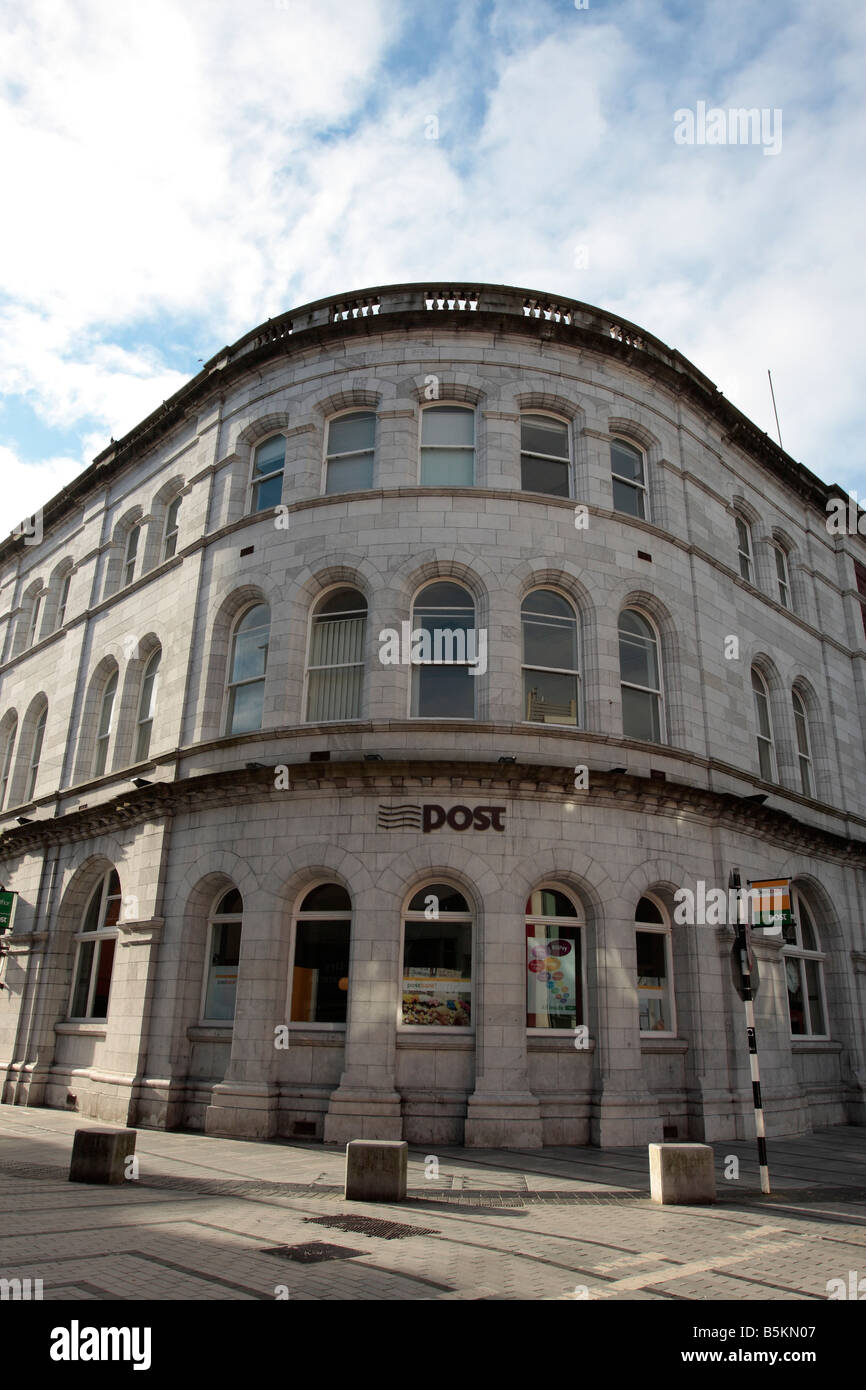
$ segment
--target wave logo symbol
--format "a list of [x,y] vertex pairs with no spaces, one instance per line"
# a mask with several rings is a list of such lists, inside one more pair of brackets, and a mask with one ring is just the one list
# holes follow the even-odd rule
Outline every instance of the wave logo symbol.
[[413,829],[420,830],[422,823],[422,808],[419,804],[406,803],[395,806],[379,806],[377,824],[380,829],[394,830],[401,829]]

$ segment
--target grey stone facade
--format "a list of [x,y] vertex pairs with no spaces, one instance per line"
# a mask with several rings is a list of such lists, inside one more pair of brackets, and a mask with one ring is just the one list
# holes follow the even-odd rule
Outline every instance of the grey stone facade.
[[[10,539],[0,547],[0,758],[9,762],[0,816],[0,878],[18,897],[0,990],[0,1101],[67,1107],[121,1124],[203,1128],[211,1133],[523,1146],[747,1137],[753,1130],[743,1013],[730,973],[731,926],[676,924],[673,893],[701,882],[723,888],[734,865],[746,880],[790,877],[814,919],[827,1026],[792,1035],[783,939],[757,936],[759,1047],[769,1135],[864,1119],[866,1084],[866,635],[854,564],[866,565],[864,538],[827,529],[829,489],[741,416],[689,362],[634,326],[570,301],[552,304],[500,286],[448,291],[401,285],[296,310],[225,349],[172,401],[108,451],[44,511],[42,540]],[[410,668],[379,661],[379,633],[411,621],[413,598],[436,578],[462,585],[488,638],[487,672],[475,678],[475,719],[413,717]],[[472,916],[472,1026],[441,1029],[401,1024],[402,923],[412,894],[443,881],[463,894]],[[583,937],[584,1046],[569,1029],[527,1029],[525,903],[542,884],[570,893]],[[291,1021],[297,913],[308,891],[323,882],[340,885],[352,901],[347,1024]],[[521,671],[521,602],[542,586],[570,600],[580,629],[580,726],[528,721]],[[309,723],[306,686],[311,616],[319,598],[344,586],[367,602],[363,682],[356,717]],[[617,623],[624,607],[643,613],[657,633],[661,670],[662,741],[624,737]],[[79,933],[96,885],[114,867],[122,894],[106,1018],[71,1016]],[[226,735],[226,681],[237,620],[258,602],[271,608],[261,728]],[[639,1029],[635,908],[649,893],[667,921],[676,1027],[657,1039]],[[474,485],[419,486],[421,412],[443,402],[471,406],[475,429]],[[202,1015],[210,914],[219,895],[235,887],[244,906],[233,1026]],[[376,414],[372,489],[324,493],[327,422],[347,410]],[[521,412],[548,415],[568,426],[570,497],[521,490]],[[502,828],[383,828],[379,809],[403,805],[502,806]],[[614,510],[610,443],[616,437],[643,453],[647,519]],[[251,510],[254,450],[275,435],[286,441],[279,506]],[[773,777],[760,774],[752,667],[765,681],[773,734]],[[148,757],[135,760],[144,672],[162,652]],[[811,795],[804,792],[793,690],[808,714]],[[94,774],[105,688],[117,678],[103,773]],[[735,516],[751,526],[751,579],[741,577]],[[775,545],[786,551],[790,607],[781,603]],[[166,546],[167,513],[179,495],[177,547]],[[32,756],[46,702],[41,754]],[[129,534],[140,525],[132,572]]]

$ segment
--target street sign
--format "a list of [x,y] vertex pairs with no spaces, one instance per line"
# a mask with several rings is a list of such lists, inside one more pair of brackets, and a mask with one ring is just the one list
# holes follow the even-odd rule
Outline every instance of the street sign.
[[5,890],[0,892],[0,932],[4,932],[9,929],[14,915],[15,903],[17,899],[17,893]]
[[[732,975],[735,988],[741,1000],[745,1000],[745,990],[741,965],[741,945],[739,940],[735,940],[731,949],[731,963]],[[746,931],[748,962],[750,973],[751,996],[754,997],[757,993],[760,982],[758,963],[751,946],[750,933]]]

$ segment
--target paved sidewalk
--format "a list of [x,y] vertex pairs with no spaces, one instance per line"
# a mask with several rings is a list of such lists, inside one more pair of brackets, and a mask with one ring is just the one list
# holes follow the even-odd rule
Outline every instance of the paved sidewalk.
[[138,1130],[139,1178],[119,1188],[69,1184],[67,1176],[74,1129],[103,1126],[54,1110],[0,1109],[0,1279],[41,1278],[44,1299],[318,1300],[827,1299],[827,1280],[866,1274],[866,1128],[834,1128],[799,1138],[770,1141],[771,1197],[761,1197],[753,1142],[715,1144],[719,1201],[709,1208],[657,1207],[649,1201],[647,1149],[548,1148],[540,1151],[410,1150],[409,1201],[393,1205],[347,1202],[342,1198],[343,1152],[308,1142],[257,1143],[154,1130]]

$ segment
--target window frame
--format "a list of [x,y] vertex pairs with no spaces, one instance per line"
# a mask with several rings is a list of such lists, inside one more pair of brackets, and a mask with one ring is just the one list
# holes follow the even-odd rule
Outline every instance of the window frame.
[[[795,733],[795,741],[802,794],[811,799],[816,799],[816,785],[809,714],[809,705],[804,695],[796,687],[792,687],[791,694]],[[801,745],[801,730],[805,744],[805,753]],[[804,777],[804,762],[806,765]]]
[[[233,1029],[237,1010],[237,988],[240,977],[240,944],[239,951],[238,969],[235,985],[234,1007],[231,1019],[215,1019],[206,1014],[212,966],[214,927],[225,924],[239,922],[241,927],[240,940],[242,944],[245,903],[242,894],[233,882],[229,887],[223,886],[215,896],[207,916],[207,929],[199,1011],[199,1026],[214,1028],[221,1027],[227,1030]],[[215,910],[231,890],[239,893],[242,905],[240,913],[230,913],[220,914]]]
[[[765,677],[759,668],[753,664],[750,670],[750,684],[753,695],[753,712],[755,723],[755,734],[758,745],[758,774],[763,781],[778,784],[779,780],[778,762],[776,754],[775,730],[773,726],[772,709],[769,687]],[[759,694],[765,700],[768,734],[762,734],[758,702]],[[762,742],[769,744],[770,774],[766,775],[762,764],[761,753]],[[760,693],[755,684],[756,676],[761,688]]]
[[[373,491],[376,485],[376,461],[378,426],[378,412],[370,407],[352,406],[328,416],[325,422],[323,445],[323,460],[321,486],[321,495],[330,497],[350,495],[351,493]],[[329,452],[330,430],[333,423],[352,415],[366,415],[372,417],[373,425],[373,442],[369,449],[347,451],[333,454]],[[329,467],[332,460],[355,457],[370,454],[370,471],[371,479],[369,487],[332,491],[328,490]]]
[[[257,440],[251,447],[248,490],[248,499],[247,514],[254,516],[264,515],[282,503],[285,480],[287,445],[287,437],[284,431],[276,430]],[[273,440],[278,438],[283,440],[283,457],[280,467],[258,477],[256,475],[256,459],[258,452]],[[255,506],[256,489],[278,475],[282,478],[279,502],[262,507]]]
[[161,562],[166,562],[176,556],[179,533],[179,513],[183,499],[183,494],[179,491],[167,505],[163,529],[161,551]]
[[[398,1033],[442,1036],[442,1034],[466,1037],[474,1035],[476,1031],[477,972],[477,913],[473,910],[469,894],[455,881],[449,880],[447,874],[440,877],[430,877],[415,886],[406,896],[401,906],[398,966],[399,973],[398,980],[396,1023]],[[427,918],[423,911],[409,911],[409,904],[418,895],[435,884],[441,884],[458,893],[467,903],[467,913],[445,913],[446,920],[464,923],[468,922],[470,926],[470,1023],[466,1025],[403,1023],[403,1004],[405,976],[406,921],[440,921],[443,915],[440,911],[438,918]]]
[[[551,891],[556,892],[568,898],[575,910],[574,917],[558,917],[554,915],[534,914],[524,910],[524,956],[526,957],[529,938],[528,926],[544,925],[575,930],[579,965],[579,1009],[580,1021],[574,1027],[586,1027],[589,1032],[588,1005],[588,981],[586,977],[587,959],[586,916],[577,894],[564,884],[551,880],[534,885],[527,896],[530,900],[535,892]],[[528,989],[524,1001],[524,1019],[525,1031],[528,1037],[566,1037],[574,1029],[529,1026]],[[528,959],[524,959],[524,974],[528,985]]]
[[[617,619],[618,651],[618,660],[620,671],[620,706],[623,729],[623,738],[635,738],[636,736],[625,732],[624,707],[622,699],[623,686],[656,696],[660,739],[659,743],[653,746],[668,746],[669,740],[665,692],[665,681],[662,640],[658,627],[649,614],[639,607],[628,606],[621,609]],[[627,682],[622,680],[621,637],[620,621],[625,612],[633,613],[647,623],[654,637],[656,653],[656,663],[658,674],[658,690],[647,687],[640,686],[633,682]],[[654,740],[636,739],[637,741],[654,743]],[[635,634],[625,634],[631,638]]]
[[[416,663],[409,662],[409,669],[407,718],[440,721],[456,720],[467,724],[478,720],[479,700],[478,682],[482,678],[467,676],[473,683],[473,713],[469,715],[423,715],[414,711],[420,703],[422,669],[429,666],[434,667],[440,664],[433,661]],[[409,620],[410,634],[416,630],[415,612],[419,596],[429,588],[437,584],[452,584],[463,591],[471,601],[473,620],[472,629],[477,632],[478,603],[474,595],[465,583],[449,576],[439,576],[423,581],[412,597],[409,608]],[[446,663],[456,665],[465,665],[469,670],[472,663],[462,663]],[[462,611],[455,608],[455,612]]]
[[135,571],[139,558],[139,548],[141,537],[142,525],[141,521],[136,521],[130,528],[127,534],[124,549],[124,558],[122,568],[121,589],[127,588],[135,581],[136,575]]
[[[116,959],[116,945],[112,960],[105,1015],[94,1016],[92,1010],[103,941],[113,939],[116,943],[119,938],[120,906],[118,910],[118,922],[110,926],[105,925],[109,902],[116,898],[122,907],[123,899],[122,886],[117,869],[113,866],[104,872],[101,879],[93,888],[88,896],[81,918],[81,925],[73,937],[76,946],[71,975],[71,985],[67,1002],[67,1021],[77,1023],[107,1023],[109,1012]],[[83,1014],[74,1014],[72,1010],[78,982],[79,965],[83,946],[94,942],[94,950],[89,969],[90,975],[87,998],[87,1011]],[[97,890],[101,893],[97,917],[97,927],[89,932],[83,929]],[[113,874],[118,877],[118,892],[114,894],[107,893]]]
[[[419,487],[430,487],[442,490],[461,487],[477,487],[478,415],[477,405],[461,401],[443,399],[432,401],[423,405],[420,411],[418,438],[419,442],[417,479]],[[471,415],[473,424],[473,441],[471,445],[424,445],[424,418],[427,413],[442,408],[462,411]],[[424,449],[440,450],[453,449],[464,450],[470,453],[472,458],[472,482],[451,484],[437,483],[426,483],[423,478]]]
[[44,591],[40,589],[34,592],[28,617],[25,649],[29,649],[36,645],[39,639],[39,625],[43,607]]
[[[96,778],[106,775],[108,771],[108,757],[110,750],[116,710],[117,693],[119,684],[119,674],[116,668],[106,678],[102,684],[97,710],[93,757],[91,765],[91,777]],[[111,693],[111,705],[109,713],[107,729],[102,734],[106,702],[109,692]],[[104,749],[104,760],[101,755]]]
[[[137,705],[135,727],[135,735],[133,743],[133,762],[137,763],[149,759],[155,713],[162,656],[162,649],[157,646],[147,659],[144,668],[139,689],[139,699]],[[150,693],[149,707],[150,713],[146,718],[142,718],[144,695],[154,662],[156,662]],[[140,751],[143,727],[148,724],[147,746],[144,752]]]
[[[272,617],[271,604],[263,598],[247,603],[235,617],[230,629],[227,660],[223,691],[223,707],[221,723],[222,737],[231,738],[243,737],[247,734],[261,731],[264,723],[264,698],[271,641]],[[240,625],[248,614],[258,607],[264,606],[268,612],[268,639],[262,675],[234,682],[231,677],[234,668],[236,639]],[[237,687],[261,682],[263,690],[263,699],[262,722],[256,729],[239,731],[234,731],[229,727],[234,710],[233,693]]]
[[[298,894],[291,918],[289,959],[285,1015],[289,1031],[300,1031],[313,1030],[326,1033],[346,1033],[348,1029],[352,971],[352,947],[355,929],[355,907],[351,892],[334,877],[321,877],[303,885]],[[298,936],[298,924],[302,921],[339,921],[349,919],[349,940],[348,944],[346,1018],[345,1022],[310,1022],[292,1019],[292,1008],[294,988],[294,977]],[[315,890],[329,886],[336,886],[348,893],[351,907],[342,911],[336,909],[304,912],[302,906]]]
[[24,803],[28,803],[34,800],[39,770],[41,764],[48,710],[48,705],[46,701],[41,707],[39,715],[36,719],[30,744],[30,751],[27,766]]
[[[631,516],[633,520],[651,522],[648,474],[648,460],[646,448],[623,435],[610,436],[609,466],[610,465],[612,511],[619,515]],[[624,445],[639,455],[641,461],[643,482],[638,483],[614,471],[613,449],[615,444]],[[616,507],[614,481],[633,489],[642,500],[643,513],[639,516]]]
[[[747,519],[741,512],[737,511],[734,515],[737,541],[740,578],[754,587],[754,548],[752,536],[751,525]],[[742,543],[741,526],[745,535],[745,549]]]
[[[363,715],[368,659],[368,625],[370,608],[366,597],[358,587],[352,583],[340,582],[329,586],[317,596],[311,608],[308,625],[304,672],[304,682],[302,700],[303,724],[337,723],[362,720]],[[345,663],[329,666],[312,666],[311,659],[315,627],[320,606],[332,595],[343,590],[351,590],[364,602],[363,614],[364,619],[361,662]],[[336,720],[315,720],[310,717],[311,672],[345,669],[352,666],[361,668],[359,707],[357,714]],[[349,610],[350,614],[356,612],[360,614],[362,609]]]
[[56,616],[54,626],[55,631],[61,630],[64,625],[65,621],[72,575],[72,570],[70,567],[64,574],[61,579]]
[[789,553],[780,541],[774,540],[772,544],[776,575],[777,601],[788,612],[794,612],[789,557]]
[[[522,597],[520,609],[521,651],[520,671],[521,675],[521,722],[537,729],[549,727],[555,728],[584,729],[584,695],[582,673],[582,661],[583,657],[580,613],[570,596],[553,586],[541,584],[533,587]],[[566,602],[572,611],[575,625],[575,644],[577,668],[573,671],[527,664],[525,660],[524,605],[537,592],[552,593]],[[530,720],[526,712],[525,675],[526,671],[541,671],[551,674],[561,674],[574,676],[576,683],[576,724],[558,724],[554,722]]]
[[[653,892],[642,892],[639,897],[645,898],[659,911],[663,919],[661,923],[646,922],[635,920],[635,982],[637,994],[639,1036],[642,1040],[661,1039],[674,1039],[678,1037],[678,1027],[674,970],[672,926],[671,918],[662,901]],[[666,1030],[643,1030],[640,1026],[640,988],[637,967],[637,936],[640,931],[660,935],[665,938],[665,952],[666,988],[663,992],[656,987],[644,987],[656,997],[661,996],[668,1002],[672,1027]]]
[[7,795],[12,779],[15,749],[18,738],[18,719],[16,715],[10,724],[7,733],[2,764],[0,764],[0,812],[6,805]]
[[[527,409],[520,411],[519,419],[520,437],[519,449],[520,491],[533,496],[557,497],[561,500],[574,499],[574,449],[572,441],[572,421],[548,411]],[[523,421],[532,418],[548,419],[563,427],[565,431],[567,454],[565,459],[546,455],[530,450],[525,450],[523,446]],[[567,490],[565,494],[544,492],[524,487],[523,480],[523,457],[536,458],[566,466]]]
[[[790,889],[796,944],[783,942],[782,959],[785,965],[785,1006],[788,1018],[790,1042],[831,1041],[833,1035],[829,1030],[829,1016],[827,1007],[825,969],[827,951],[822,948],[820,934],[813,910],[796,885],[792,883]],[[809,1030],[802,1033],[794,1033],[791,1026],[790,1001],[787,983],[787,963],[789,959],[797,962],[805,1014],[809,1023]],[[818,979],[825,1031],[818,1033],[811,1030],[811,1007],[809,999],[806,965],[807,961],[815,961],[818,969]],[[818,948],[813,950],[802,945],[802,926],[800,908],[802,902],[811,921]]]

